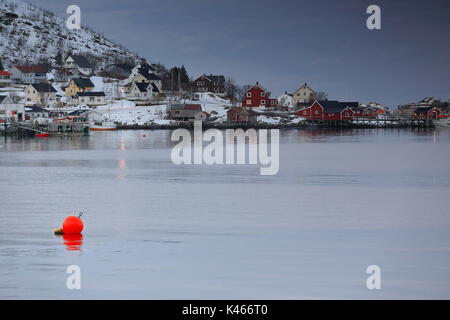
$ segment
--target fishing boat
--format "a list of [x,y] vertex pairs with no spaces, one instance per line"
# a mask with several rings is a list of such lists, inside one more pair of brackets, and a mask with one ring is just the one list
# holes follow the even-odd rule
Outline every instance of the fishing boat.
[[450,115],[439,115],[436,117],[438,118],[433,120],[433,124],[437,127],[442,128],[450,128]]
[[40,133],[36,133],[35,137],[38,138],[47,138],[49,137],[49,133],[47,132],[44,132]]
[[115,131],[117,128],[116,124],[112,121],[104,121],[100,122],[94,122],[90,127],[90,131]]

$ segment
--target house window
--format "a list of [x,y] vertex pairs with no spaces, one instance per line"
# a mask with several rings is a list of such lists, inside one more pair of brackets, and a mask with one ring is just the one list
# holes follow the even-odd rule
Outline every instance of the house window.
[[303,114],[306,115],[307,115],[307,111],[303,111]]
[[266,100],[261,100],[261,104],[264,104],[262,105],[266,104]]
[[316,110],[315,113],[317,115],[320,113]]
[[251,92],[247,92],[246,96],[249,97],[253,96],[252,95]]
[[348,118],[349,114],[348,112],[344,114],[346,115],[344,116],[347,116]]
[[266,93],[265,95],[265,92],[261,92],[261,97],[265,97]]
[[251,100],[246,100],[246,104],[249,105],[251,105]]

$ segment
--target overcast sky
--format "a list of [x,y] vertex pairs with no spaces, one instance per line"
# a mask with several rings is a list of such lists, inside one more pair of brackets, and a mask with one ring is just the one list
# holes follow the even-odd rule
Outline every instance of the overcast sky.
[[[426,96],[435,96],[446,100],[450,98],[450,0],[421,1],[407,0],[234,0],[28,0],[41,7],[51,10],[64,18],[67,5],[78,4],[82,11],[82,23],[90,26],[152,62],[161,62],[169,67],[184,64],[192,77],[205,73],[214,73],[232,77],[240,84],[251,84],[258,81],[275,95],[296,90],[305,81],[314,89],[327,92],[330,99],[365,102],[374,101],[390,106],[416,101]],[[374,3],[381,7],[381,30],[369,30],[366,26],[366,8]]]

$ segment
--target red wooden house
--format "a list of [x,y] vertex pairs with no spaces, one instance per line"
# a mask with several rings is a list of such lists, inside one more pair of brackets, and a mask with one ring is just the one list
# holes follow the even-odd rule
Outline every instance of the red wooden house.
[[414,117],[420,119],[437,119],[441,112],[440,111],[440,110],[435,107],[419,107],[421,108],[417,108],[414,112]]
[[244,99],[242,105],[244,107],[266,107],[268,108],[273,107],[277,107],[277,99],[270,98],[270,92],[265,89],[257,82],[256,85],[250,88],[246,91]]
[[377,117],[379,113],[378,110],[382,110],[371,107],[358,107],[360,106],[352,108],[354,112],[354,117],[357,118],[373,118]]
[[231,122],[242,122],[253,123],[257,122],[257,113],[250,109],[241,107],[233,107],[227,111],[227,120]]
[[352,120],[354,116],[354,112],[352,108],[359,105],[357,102],[341,102],[329,100],[325,101],[316,101],[310,106],[306,108],[302,109],[297,112],[298,116],[305,118],[309,120],[323,120],[327,121],[346,120]]

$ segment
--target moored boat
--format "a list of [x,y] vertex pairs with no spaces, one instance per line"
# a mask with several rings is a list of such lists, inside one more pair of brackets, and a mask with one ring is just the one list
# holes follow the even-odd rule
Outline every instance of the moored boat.
[[433,120],[433,124],[437,127],[442,128],[450,128],[450,115],[440,115],[437,117],[438,118]]
[[102,122],[97,122],[90,126],[90,130],[93,131],[115,131],[117,128],[116,124],[112,121],[104,121]]

